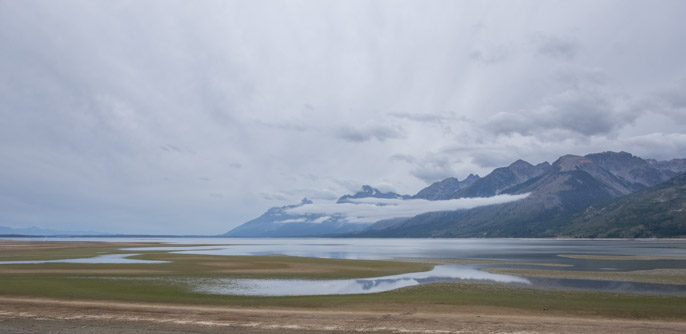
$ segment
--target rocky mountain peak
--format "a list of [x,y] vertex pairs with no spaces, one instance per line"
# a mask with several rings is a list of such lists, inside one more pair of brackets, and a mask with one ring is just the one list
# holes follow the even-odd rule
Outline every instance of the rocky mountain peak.
[[511,164],[507,167],[517,178],[520,183],[525,181],[541,175],[548,171],[550,168],[549,164],[545,163],[542,163],[535,166],[525,161],[520,159]]
[[393,192],[389,192],[385,193],[379,190],[368,185],[363,185],[361,191],[358,192],[352,195],[345,195],[340,197],[337,201],[337,203],[346,203],[350,202],[350,199],[367,198],[373,197],[371,198],[398,199],[407,199],[411,197],[407,195],[401,195]]
[[648,159],[647,162],[652,166],[671,176],[676,174],[681,173],[686,171],[686,159],[674,159],[666,161],[659,161],[652,159]]
[[460,181],[454,177],[450,177],[438,182],[436,182],[421,190],[413,197],[415,198],[431,200],[443,200],[451,198],[453,194],[461,189],[467,188],[480,179],[479,175],[469,174],[464,180]]
[[467,182],[472,183],[477,180],[481,178],[480,177],[478,174],[471,174],[471,173],[461,182]]
[[517,160],[508,166],[508,168],[515,169],[527,169],[533,167],[531,164],[521,159],[519,159]]
[[629,165],[647,165],[648,163],[644,160],[629,153],[624,151],[618,152],[606,151],[606,152],[590,154],[586,155],[585,157],[601,165],[606,165],[612,167],[618,166],[622,166],[625,168]]
[[660,170],[647,161],[641,158],[626,152],[605,152],[601,153],[589,154],[586,157],[602,168],[610,172],[614,175],[623,179],[635,185],[635,188],[650,186],[667,180],[671,175]]
[[380,191],[368,185],[364,185],[360,188],[362,189],[354,194],[354,195],[367,196],[369,196],[374,194],[380,192]]
[[569,154],[561,157],[555,162],[554,161],[553,167],[558,169],[560,171],[573,171],[578,169],[585,165],[593,163],[592,161],[585,157],[581,156],[573,155]]

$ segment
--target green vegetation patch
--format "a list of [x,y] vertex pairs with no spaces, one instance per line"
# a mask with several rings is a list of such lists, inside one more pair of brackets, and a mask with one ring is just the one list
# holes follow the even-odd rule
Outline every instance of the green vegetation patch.
[[558,254],[557,256],[565,258],[579,259],[592,260],[607,260],[630,261],[642,261],[665,260],[673,260],[686,261],[686,257],[672,256],[628,256],[606,255],[575,254]]
[[572,267],[571,264],[537,262],[518,262],[514,261],[492,260],[470,259],[453,259],[431,258],[397,258],[393,261],[399,261],[419,263],[444,264],[453,264],[476,265],[488,264],[507,265],[525,265],[529,266],[552,267]]
[[509,268],[486,268],[485,271],[492,273],[534,277],[556,278],[577,279],[602,280],[636,282],[670,284],[686,284],[686,269],[664,269],[644,270],[625,272],[600,272],[578,271],[543,270],[531,269]]
[[144,254],[132,257],[138,259],[171,261],[167,263],[153,265],[162,270],[165,270],[167,275],[195,276],[203,276],[214,277],[221,276],[239,278],[299,278],[322,279],[363,278],[393,275],[411,272],[419,272],[431,270],[434,265],[427,263],[416,263],[393,261],[354,260],[310,258],[277,255],[267,256],[231,256],[176,254]]
[[187,285],[187,281],[151,277],[147,278],[63,277],[0,277],[0,295],[82,300],[107,300],[127,302],[142,302],[196,305],[225,305],[245,307],[269,307],[309,309],[371,310],[405,311],[410,312],[440,310],[446,312],[475,312],[498,309],[515,314],[544,314],[560,316],[599,317],[608,318],[686,320],[686,298],[674,296],[659,296],[590,292],[544,290],[505,285],[474,282],[446,282],[415,286],[392,291],[374,294],[316,296],[272,297],[212,295],[193,292]]
[[[318,279],[374,277],[432,270],[433,264],[392,261],[377,261],[355,260],[323,259],[286,256],[230,256],[208,255],[174,254],[157,251],[137,251],[132,259],[167,261],[167,263],[148,264],[142,263],[121,264],[83,263],[0,264],[0,276],[47,276],[54,277],[78,275],[136,277],[155,275],[162,277],[221,277],[244,278],[301,278]],[[127,254],[116,249],[96,248],[72,250],[70,258],[84,258],[105,254]],[[46,260],[34,255],[31,260]],[[49,259],[61,259],[50,256]]]
[[29,249],[23,248],[3,248],[0,244],[0,261],[42,261],[55,260],[70,259],[89,258],[101,255],[112,254],[134,254],[134,252],[121,251],[119,247],[113,247],[104,243],[100,246],[82,247],[61,247],[49,248],[51,247]]

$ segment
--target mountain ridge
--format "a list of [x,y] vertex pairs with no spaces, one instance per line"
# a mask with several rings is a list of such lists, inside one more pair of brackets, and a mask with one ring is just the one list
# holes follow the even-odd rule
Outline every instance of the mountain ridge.
[[[574,223],[569,217],[595,205],[604,203],[668,181],[673,176],[686,172],[686,159],[674,159],[666,161],[646,160],[626,152],[612,152],[608,151],[581,156],[568,154],[560,157],[552,164],[545,162],[534,165],[520,159],[505,167],[497,168],[483,178],[471,173],[463,182],[452,176],[421,189],[415,196],[403,195],[392,192],[385,193],[365,184],[360,192],[341,196],[336,203],[354,205],[355,199],[370,198],[401,201],[422,199],[433,201],[487,197],[498,195],[529,195],[525,198],[508,203],[487,205],[469,209],[448,211],[426,212],[415,216],[384,219],[372,224],[356,224],[352,230],[346,232],[344,217],[324,217],[320,215],[301,216],[285,215],[274,217],[269,215],[271,209],[261,216],[225,233],[236,235],[235,231],[245,225],[256,225],[255,221],[260,220],[267,225],[269,219],[282,222],[289,219],[303,219],[302,224],[322,219],[338,228],[326,232],[327,236],[338,235],[369,237],[555,237],[564,231],[561,225]],[[306,231],[312,236],[323,231],[321,227],[299,225],[293,220],[285,228],[299,227],[299,232],[282,233],[277,236],[301,236]],[[261,236],[276,236],[268,232]],[[279,208],[283,211],[290,206]]]
[[429,186],[419,191],[413,198],[432,200],[438,200],[449,199],[456,192],[470,186],[475,182],[481,178],[476,174],[469,174],[468,177],[461,181],[454,177],[447,178],[441,181],[435,182]]
[[394,192],[387,192],[385,193],[379,190],[368,185],[363,185],[361,190],[352,195],[348,194],[342,196],[338,199],[336,203],[352,203],[351,199],[372,198],[395,199],[408,199],[412,197],[408,195],[401,195]]
[[454,193],[450,197],[451,199],[464,198],[485,197],[489,197],[497,195],[501,193],[505,190],[511,187],[541,175],[550,169],[551,165],[546,162],[539,164],[535,166],[523,160],[519,159],[508,166],[497,168],[484,177],[477,180],[469,186]]

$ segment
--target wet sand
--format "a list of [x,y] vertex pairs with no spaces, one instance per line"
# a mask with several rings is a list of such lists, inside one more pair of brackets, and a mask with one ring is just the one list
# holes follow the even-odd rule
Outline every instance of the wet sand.
[[522,314],[504,309],[478,307],[474,308],[433,306],[419,308],[373,309],[362,310],[348,309],[333,310],[329,309],[316,310],[273,308],[243,308],[87,301],[74,301],[26,298],[0,297],[0,332],[21,334],[36,333],[91,333],[98,334],[121,333],[140,333],[155,334],[178,333],[357,333],[365,332],[382,333],[597,333],[620,332],[624,334],[635,333],[686,333],[686,322],[676,321],[641,321],[547,316],[543,314]]

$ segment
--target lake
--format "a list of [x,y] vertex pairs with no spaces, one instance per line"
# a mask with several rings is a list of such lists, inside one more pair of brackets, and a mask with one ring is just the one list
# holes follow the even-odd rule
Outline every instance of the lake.
[[591,260],[559,256],[566,255],[637,256],[663,258],[668,257],[682,257],[686,260],[686,240],[586,240],[564,239],[355,239],[333,238],[233,238],[161,239],[132,239],[120,240],[112,237],[111,241],[151,241],[175,244],[206,244],[212,246],[200,246],[192,247],[172,246],[146,249],[157,249],[189,254],[220,255],[268,255],[275,254],[293,256],[339,259],[384,260],[403,258],[409,258],[485,260],[527,263],[551,263],[568,265],[567,270],[601,271],[608,270],[626,271],[630,270],[671,269],[685,269],[683,261],[663,260],[641,261]]
[[[175,253],[234,256],[279,255],[339,259],[383,260],[404,259],[426,259],[500,261],[500,263],[478,264],[451,264],[437,266],[429,272],[350,280],[293,280],[220,278],[188,283],[191,288],[199,292],[217,294],[248,295],[296,295],[374,293],[420,284],[442,281],[485,281],[551,289],[573,289],[686,295],[686,284],[672,284],[641,283],[606,280],[578,279],[567,279],[494,274],[483,270],[490,268],[547,269],[554,265],[554,270],[590,272],[625,272],[661,269],[686,269],[686,240],[599,240],[535,239],[367,239],[323,238],[261,238],[257,239],[229,238],[78,238],[56,239],[51,238],[47,240],[86,241],[110,241],[115,242],[134,241],[157,242],[169,244],[161,247],[130,248],[125,251],[144,251],[157,250]],[[115,263],[119,261],[137,261],[123,257],[100,257],[75,260],[84,263]]]

